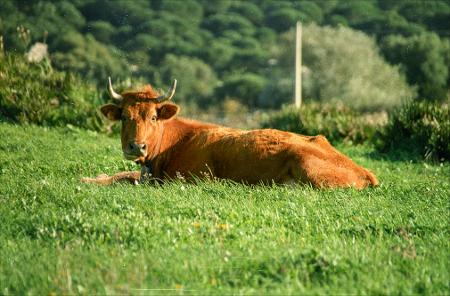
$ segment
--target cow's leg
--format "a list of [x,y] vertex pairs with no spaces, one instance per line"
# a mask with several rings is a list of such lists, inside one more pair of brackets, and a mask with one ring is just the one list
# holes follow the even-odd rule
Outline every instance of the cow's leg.
[[307,174],[308,178],[314,187],[323,188],[349,187],[353,187],[360,188],[364,187],[363,181],[358,178],[354,171],[348,168],[334,166],[327,163],[315,169],[308,169]]
[[82,177],[81,182],[88,183],[93,183],[103,185],[109,185],[118,182],[122,182],[134,184],[138,184],[140,179],[141,173],[137,171],[128,171],[126,172],[121,172],[116,174],[112,176],[109,176],[105,174],[100,175],[95,178],[83,178]]
[[378,182],[372,173],[364,168],[353,166],[342,166],[320,159],[310,159],[307,164],[302,166],[302,176],[306,176],[307,182],[318,188],[338,188],[353,187],[358,189],[362,189],[368,186],[374,186],[378,185]]
[[338,158],[331,159],[315,157],[310,155],[294,161],[290,162],[290,175],[301,183],[311,184],[313,187],[320,188],[355,187],[353,188],[361,189],[370,186],[375,186],[379,184],[375,176],[369,171],[357,165],[350,159],[343,155],[334,155]]

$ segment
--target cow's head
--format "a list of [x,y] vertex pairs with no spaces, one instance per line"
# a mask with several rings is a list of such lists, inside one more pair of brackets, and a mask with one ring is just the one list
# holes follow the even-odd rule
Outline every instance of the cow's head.
[[179,109],[178,105],[163,102],[170,100],[174,95],[176,87],[176,80],[174,80],[172,85],[166,94],[160,95],[149,85],[140,91],[128,92],[121,94],[116,93],[113,88],[109,77],[108,86],[108,91],[115,104],[107,104],[101,107],[101,111],[105,116],[111,120],[122,120],[121,138],[123,154],[126,159],[137,161],[143,163],[148,159],[155,156],[156,151],[161,143],[164,122],[174,117],[177,113]]

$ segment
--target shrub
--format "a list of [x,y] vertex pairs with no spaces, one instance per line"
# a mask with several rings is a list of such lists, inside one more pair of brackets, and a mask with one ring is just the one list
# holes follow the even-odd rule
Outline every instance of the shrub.
[[103,21],[93,21],[88,24],[88,27],[95,38],[97,40],[103,43],[111,43],[112,39],[112,37],[114,34],[115,29],[109,22]]
[[294,106],[286,105],[279,111],[266,114],[261,120],[263,128],[273,128],[308,135],[316,135],[320,134],[326,136],[330,142],[362,143],[373,138],[376,132],[384,123],[385,113],[367,114],[363,114],[344,106],[343,103],[327,104],[312,103],[304,106],[300,109],[295,108]]
[[178,79],[179,83],[177,87],[177,101],[190,104],[195,103],[208,103],[216,85],[217,81],[216,75],[210,66],[209,66],[199,59],[185,56],[178,56],[171,54],[167,54],[159,69],[160,77],[155,76],[155,79],[151,80],[153,85],[165,85],[170,83],[174,78]]
[[443,38],[441,39],[436,33],[423,33],[421,34],[406,38],[398,35],[392,35],[385,39],[382,45],[384,54],[391,63],[399,63],[404,66],[405,71],[410,84],[419,86],[418,90],[421,98],[436,100],[445,100],[447,96],[447,92],[450,86],[450,77],[449,73],[450,63],[450,40]]
[[282,7],[275,10],[269,11],[267,18],[267,22],[271,28],[276,30],[278,32],[282,32],[286,31],[295,26],[297,21],[301,20],[301,14],[296,10],[291,7]]
[[71,32],[64,35],[56,46],[59,50],[52,54],[52,61],[57,69],[76,73],[93,80],[97,79],[101,81],[110,75],[114,77],[123,77],[130,73],[130,68],[121,60],[116,57],[122,53],[117,49],[110,46],[106,46],[96,40],[92,35],[88,34],[85,36],[75,32]]
[[264,18],[264,14],[258,5],[255,4],[250,2],[243,2],[237,1],[232,3],[229,11],[240,15],[251,21],[253,24],[260,25],[262,22]]
[[[203,9],[201,4],[196,1],[190,0],[186,0],[184,1],[161,1],[158,7],[160,11],[164,11],[169,12],[175,16],[179,17],[188,22],[192,25],[197,25],[202,21],[203,17]],[[158,5],[157,3],[154,4]]]
[[36,64],[29,63],[21,56],[9,54],[0,54],[0,120],[22,123],[32,123],[42,125],[55,125],[59,126],[69,124],[91,129],[101,129],[102,121],[97,110],[102,101],[96,90],[79,80],[76,76],[56,71],[52,68],[48,59]]
[[[329,27],[320,27],[313,24],[304,26],[303,35],[303,58],[305,70],[303,77],[303,89],[304,97],[324,101],[328,101],[332,99],[338,99],[353,107],[363,111],[368,111],[388,109],[401,105],[403,100],[414,97],[414,90],[406,82],[405,78],[399,72],[397,68],[386,63],[379,54],[375,41],[363,33],[344,27],[333,28]],[[282,49],[276,54],[280,64],[288,69],[292,65],[294,51],[293,47],[295,35],[292,31],[281,36],[280,43]],[[290,78],[293,73],[286,71],[284,75],[278,78]]]
[[204,20],[204,24],[205,28],[209,30],[213,33],[218,36],[223,32],[228,31],[226,30],[234,31],[244,36],[250,36],[254,34],[255,28],[251,22],[245,18],[237,14],[233,13],[228,13],[226,14],[217,14],[209,17]]
[[215,90],[218,97],[224,98],[229,97],[238,99],[242,103],[250,107],[255,107],[257,104],[259,96],[266,84],[266,79],[259,75],[252,73],[246,73],[239,75],[231,75],[225,78],[222,86]]
[[216,69],[222,70],[227,68],[231,62],[236,51],[234,47],[226,42],[222,37],[217,40],[212,40],[207,47],[203,48],[203,55],[207,63]]
[[448,103],[442,103],[422,101],[412,101],[390,115],[388,123],[385,129],[378,134],[377,141],[377,146],[381,151],[385,151],[393,149],[398,149],[412,152],[419,153],[427,159],[450,160],[450,109]]

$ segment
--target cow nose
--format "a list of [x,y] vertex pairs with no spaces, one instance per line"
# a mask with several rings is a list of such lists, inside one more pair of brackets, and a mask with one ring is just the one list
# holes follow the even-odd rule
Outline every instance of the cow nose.
[[130,143],[129,146],[130,152],[136,155],[145,155],[146,153],[146,144],[144,143],[138,144],[140,143]]

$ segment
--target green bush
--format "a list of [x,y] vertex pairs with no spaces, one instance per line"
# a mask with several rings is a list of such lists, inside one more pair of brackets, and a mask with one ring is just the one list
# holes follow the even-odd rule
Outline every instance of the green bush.
[[450,40],[443,38],[441,39],[436,33],[423,33],[421,34],[406,38],[398,35],[390,36],[385,39],[382,45],[383,51],[386,57],[390,62],[403,65],[408,81],[412,85],[417,85],[419,94],[421,98],[436,100],[445,100],[447,97],[447,93],[450,86],[450,77],[449,73],[450,63]]
[[[297,21],[304,23],[303,46],[303,83],[304,97],[315,100],[340,99],[363,110],[386,109],[401,105],[403,98],[413,96],[416,88],[422,98],[445,99],[450,85],[448,28],[449,0],[415,1],[367,0],[363,1],[259,0],[236,1],[232,0],[186,0],[182,1],[144,0],[127,1],[89,0],[49,0],[29,1],[0,1],[0,30],[5,50],[17,53],[26,53],[35,42],[46,42],[55,69],[74,72],[89,80],[103,85],[106,76],[124,79],[128,77],[143,78],[152,83],[160,85],[156,77],[171,55],[197,60],[208,65],[218,82],[213,88],[218,88],[228,77],[251,73],[266,78],[267,82],[258,97],[257,107],[269,108],[274,106],[273,102],[287,102],[292,96],[292,86],[289,94],[285,95],[286,80],[293,80],[294,66],[294,31]],[[181,83],[179,88],[195,88],[196,79]],[[203,107],[205,97],[192,96],[189,100]],[[391,65],[381,59],[376,45],[380,46],[383,55]],[[217,96],[213,98],[220,102],[227,98]],[[181,67],[175,66],[169,72],[175,72]]]
[[178,79],[179,83],[177,87],[177,95],[176,93],[177,102],[181,102],[191,104],[195,102],[208,102],[213,93],[217,80],[215,73],[209,66],[199,59],[185,56],[179,56],[168,54],[158,69],[159,73],[156,73],[155,78],[151,80],[151,83],[156,86],[161,86],[169,84],[174,78]]
[[223,98],[234,98],[247,106],[252,107],[257,107],[258,98],[260,94],[264,88],[267,82],[265,78],[256,74],[252,73],[243,73],[245,74],[231,75],[225,78],[222,86],[216,89],[216,96]]
[[219,37],[222,33],[228,30],[237,32],[243,36],[250,36],[254,34],[255,28],[251,22],[245,18],[237,14],[233,13],[229,13],[225,14],[220,14],[214,15],[209,17],[204,20],[204,24],[205,28],[209,30],[214,34]]
[[115,29],[109,22],[99,20],[101,21],[95,21],[91,22],[88,24],[88,28],[95,38],[97,40],[103,43],[111,43],[112,39],[112,37],[114,34]]
[[450,160],[450,109],[448,103],[441,103],[422,101],[414,101],[405,105],[389,116],[389,120],[385,129],[379,133],[377,145],[381,151],[385,151],[393,149],[405,150],[416,153],[419,153],[427,159]]
[[101,81],[110,75],[116,77],[124,77],[130,74],[130,67],[121,60],[116,57],[120,55],[120,51],[112,46],[105,45],[97,41],[92,35],[88,34],[84,36],[76,32],[68,32],[61,38],[56,46],[59,50],[51,54],[55,68],[65,71],[73,72],[81,75],[89,79],[94,80]]
[[267,18],[267,22],[271,28],[276,30],[278,32],[284,32],[294,27],[297,21],[301,20],[301,14],[295,9],[291,7],[282,7],[269,12]]
[[81,127],[97,130],[102,127],[102,120],[97,110],[102,101],[98,92],[84,83],[75,76],[54,70],[51,66],[49,60],[45,59],[39,63],[29,63],[21,56],[9,54],[4,55],[0,53],[0,120],[21,123],[31,123],[40,125],[59,126],[70,124]]
[[[330,27],[322,27],[312,24],[303,27],[303,94],[305,98],[327,102],[334,99],[342,101],[346,104],[363,111],[386,110],[401,105],[403,100],[415,97],[415,90],[407,84],[405,78],[400,73],[396,67],[390,65],[381,58],[374,40],[361,32],[343,27],[334,28]],[[294,53],[295,35],[293,30],[280,36],[280,48],[278,52],[274,51],[275,56],[279,63],[287,69],[292,67]],[[277,79],[292,78],[292,72],[286,71]]]
[[258,5],[250,2],[238,1],[232,2],[232,3],[229,11],[240,15],[251,21],[253,24],[258,25],[262,24],[264,18],[264,14],[263,12]]
[[345,106],[341,103],[329,103],[325,104],[311,103],[298,109],[290,105],[286,105],[279,111],[271,113],[265,114],[261,120],[263,128],[274,128],[306,135],[324,135],[331,142],[363,143],[373,138],[376,132],[384,123],[385,113],[367,114],[359,113]]

